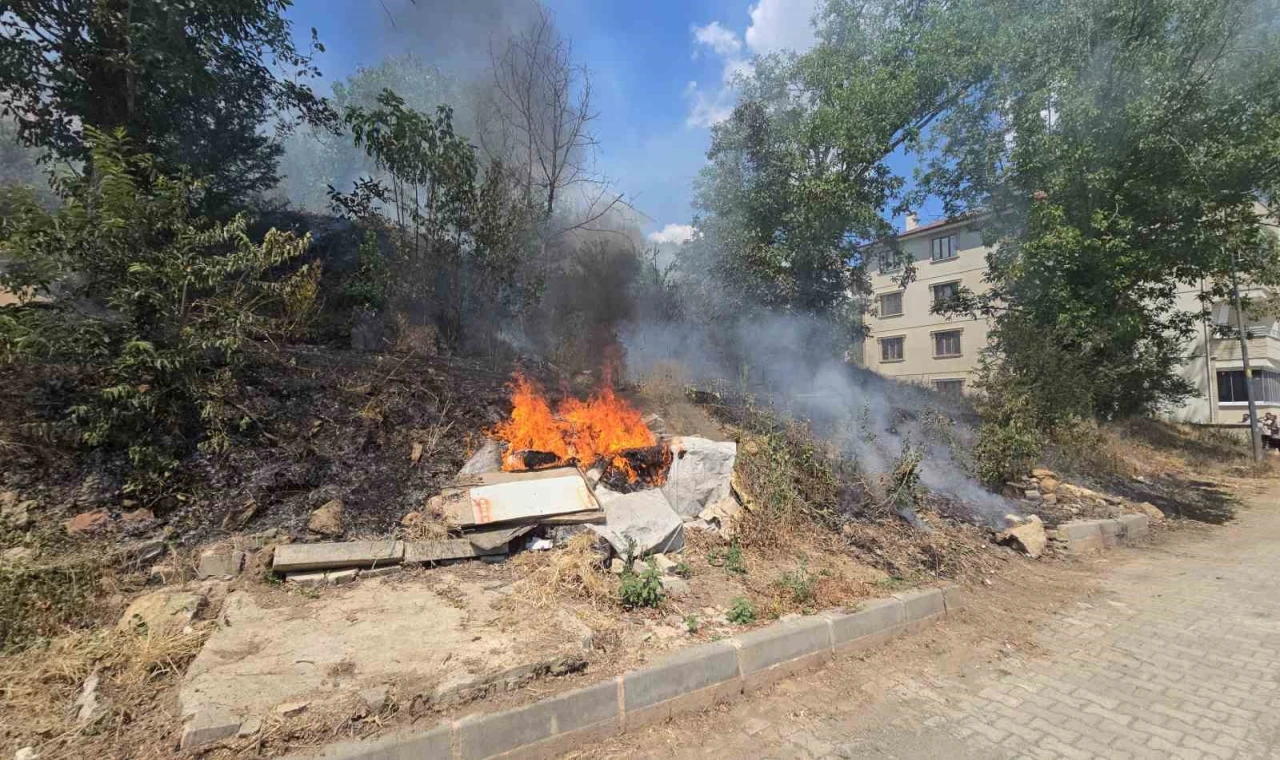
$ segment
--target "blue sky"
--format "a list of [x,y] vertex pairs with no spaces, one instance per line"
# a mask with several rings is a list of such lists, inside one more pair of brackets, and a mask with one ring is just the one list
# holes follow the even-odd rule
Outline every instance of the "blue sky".
[[[705,160],[711,124],[727,115],[733,92],[724,85],[728,73],[747,65],[751,55],[782,49],[804,49],[813,43],[809,20],[816,0],[653,0],[641,4],[608,0],[546,0],[562,33],[573,41],[575,58],[589,66],[594,84],[594,107],[600,114],[595,130],[600,141],[597,168],[627,194],[643,217],[644,230],[676,243],[691,218],[692,181]],[[504,23],[516,24],[528,7],[523,0],[338,0],[320,3],[303,0],[289,12],[299,38],[305,38],[314,25],[327,51],[317,59],[327,82],[343,78],[360,66],[375,64],[385,56],[410,50],[444,68],[483,66],[487,39]],[[898,171],[910,173],[910,161],[898,156]]]

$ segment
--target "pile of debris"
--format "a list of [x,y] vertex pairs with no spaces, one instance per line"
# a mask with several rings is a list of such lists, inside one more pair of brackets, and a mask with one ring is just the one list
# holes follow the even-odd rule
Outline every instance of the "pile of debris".
[[450,537],[433,540],[397,540],[281,545],[274,550],[273,569],[292,581],[311,584],[348,582],[364,574],[387,574],[407,564],[426,564],[475,559],[496,563],[518,549],[547,549],[586,529],[599,534],[603,563],[615,556],[629,562],[652,555],[679,552],[684,546],[684,528],[708,530],[729,538],[743,506],[732,485],[737,444],[694,437],[657,438],[638,412],[606,390],[568,408],[566,416],[576,415],[572,426],[561,421],[527,383],[516,384],[511,420],[493,432],[507,440],[489,439],[463,466],[453,484],[426,502],[426,514],[412,513],[404,518],[406,527],[426,521],[445,526]]

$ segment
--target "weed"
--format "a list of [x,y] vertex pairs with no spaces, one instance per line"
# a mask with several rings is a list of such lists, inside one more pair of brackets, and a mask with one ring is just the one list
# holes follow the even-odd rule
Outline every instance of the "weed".
[[664,595],[661,583],[661,575],[654,560],[650,559],[645,570],[640,575],[629,569],[623,571],[619,593],[620,600],[624,608],[631,609],[642,607],[658,607],[662,601]]
[[784,573],[776,583],[790,593],[794,602],[800,605],[807,605],[813,602],[815,595],[815,587],[819,577],[808,571],[807,557],[801,556],[799,568],[795,571]]
[[740,546],[735,540],[728,549],[724,551],[714,549],[708,552],[707,560],[710,565],[717,567],[723,567],[730,572],[744,575],[748,572]]
[[730,610],[726,614],[727,619],[732,623],[740,625],[748,625],[755,622],[757,614],[754,606],[749,600],[744,597],[736,597],[732,602]]
[[693,614],[689,614],[684,619],[684,623],[686,628],[689,633],[696,633],[699,629],[699,618]]
[[686,579],[692,577],[693,573],[691,566],[686,561],[682,560],[673,567],[673,573],[679,577]]

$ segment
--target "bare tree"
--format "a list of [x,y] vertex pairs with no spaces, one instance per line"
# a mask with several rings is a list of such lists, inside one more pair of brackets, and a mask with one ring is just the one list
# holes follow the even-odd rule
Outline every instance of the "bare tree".
[[[558,33],[552,13],[539,3],[537,16],[529,26],[508,38],[503,44],[489,46],[493,79],[490,107],[478,129],[482,146],[491,159],[501,159],[518,166],[526,194],[536,200],[545,218],[551,216],[566,190],[582,184],[605,185],[603,179],[593,172],[594,152],[598,143],[590,127],[598,115],[591,110],[591,83],[588,68],[573,61],[571,42]],[[589,215],[599,216],[598,205],[603,200],[612,208],[622,197],[609,203],[603,190],[591,200]]]

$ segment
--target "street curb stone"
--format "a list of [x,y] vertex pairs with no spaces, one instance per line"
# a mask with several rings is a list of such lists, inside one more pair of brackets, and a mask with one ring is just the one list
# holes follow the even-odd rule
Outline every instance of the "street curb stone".
[[1150,518],[1144,514],[1126,514],[1118,518],[1070,522],[1059,525],[1052,536],[1068,553],[1081,554],[1130,543],[1149,534]]
[[664,720],[680,713],[708,708],[798,671],[830,660],[835,654],[875,646],[897,636],[941,619],[962,607],[963,597],[955,586],[904,592],[863,604],[853,612],[833,611],[781,622],[722,641],[684,649],[649,666],[600,683],[503,712],[470,716],[438,726],[425,734],[394,734],[380,739],[333,744],[314,754],[290,756],[296,760],[471,760],[548,758],[583,744]]

